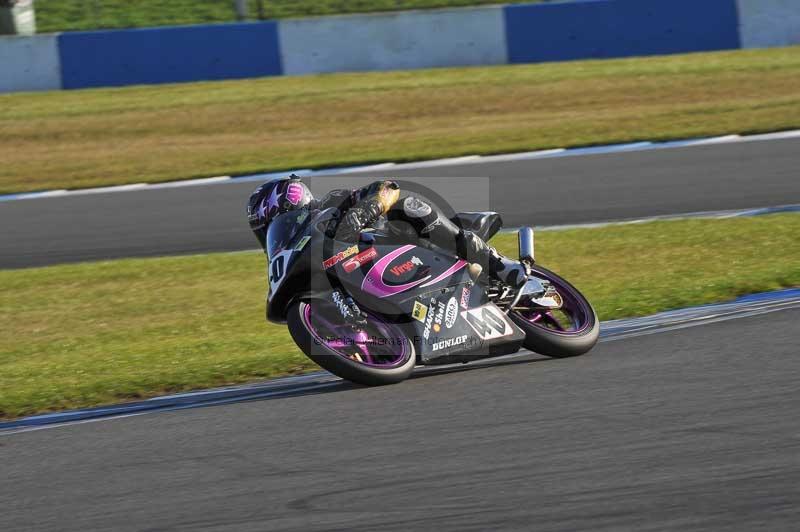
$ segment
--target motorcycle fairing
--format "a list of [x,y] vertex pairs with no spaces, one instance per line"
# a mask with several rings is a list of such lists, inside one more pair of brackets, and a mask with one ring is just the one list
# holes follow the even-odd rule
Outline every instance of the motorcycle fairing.
[[444,286],[453,282],[464,282],[463,275],[467,262],[433,250],[409,244],[401,245],[389,245],[375,243],[371,246],[375,251],[373,259],[348,273],[345,262],[336,265],[336,274],[343,284],[353,291],[351,295],[361,294],[366,299],[378,299],[397,304],[408,299],[411,294],[428,291],[440,285]]
[[416,299],[412,305],[412,316],[417,315],[412,324],[415,330],[414,341],[422,362],[426,364],[440,364],[469,361],[487,357],[516,352],[520,347],[525,337],[525,333],[511,321],[499,307],[492,303],[485,303],[468,310],[461,310],[459,294],[467,287],[471,292],[480,291],[480,286],[452,286]]
[[[390,320],[404,325],[423,363],[434,364],[468,361],[518,351],[525,335],[496,305],[490,303],[481,286],[473,284],[463,260],[437,249],[407,244],[398,244],[378,233],[355,244],[328,240],[320,229],[326,220],[324,213],[287,241],[283,249],[275,251],[269,263],[270,287],[266,315],[270,321],[283,322],[292,301],[305,298],[330,299],[333,288],[339,286],[350,295],[362,309],[377,313]],[[478,307],[486,310],[487,315],[463,315],[464,311]],[[363,264],[351,265],[355,257],[362,257]],[[426,307],[425,318],[420,320],[419,310]],[[486,326],[496,328],[495,334],[487,334]]]
[[[341,264],[336,266],[339,278],[359,305],[370,310],[402,317],[413,332],[412,339],[423,362],[427,364],[469,360],[517,351],[524,339],[524,334],[496,305],[489,303],[484,291],[473,283],[466,270],[466,261],[424,247],[411,245],[394,246],[374,244],[376,258],[349,274]],[[480,307],[483,314],[466,315],[462,312],[474,307]]]

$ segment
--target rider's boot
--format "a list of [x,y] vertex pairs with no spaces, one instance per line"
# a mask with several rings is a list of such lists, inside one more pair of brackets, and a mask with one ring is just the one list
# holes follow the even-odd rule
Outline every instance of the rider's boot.
[[491,278],[498,280],[515,288],[521,287],[527,280],[527,268],[519,261],[510,259],[501,255],[478,236],[471,232],[461,230],[456,240],[459,247],[459,254],[470,262],[480,265]]
[[452,249],[461,258],[480,267],[470,267],[470,275],[476,277],[483,272],[491,277],[514,287],[521,287],[527,280],[527,269],[521,262],[509,259],[499,254],[477,235],[469,231],[464,231],[448,218],[434,205],[410,195],[404,200],[396,204],[388,213],[389,222],[400,220],[411,224],[419,237],[426,238],[436,245],[445,249]]

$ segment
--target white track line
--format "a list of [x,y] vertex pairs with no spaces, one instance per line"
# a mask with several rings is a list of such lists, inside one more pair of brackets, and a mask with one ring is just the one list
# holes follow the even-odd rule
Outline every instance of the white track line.
[[[535,231],[556,231],[576,229],[589,229],[620,225],[640,224],[659,221],[673,221],[691,219],[723,219],[737,217],[746,217],[779,213],[800,212],[800,204],[789,204],[778,206],[728,210],[708,211],[698,211],[680,214],[661,215],[631,219],[612,220],[600,222],[593,222],[544,226],[535,226]],[[510,233],[518,231],[518,227],[502,228],[501,233]]]
[[611,145],[575,148],[561,148],[497,155],[474,155],[405,163],[388,162],[358,166],[320,169],[301,169],[264,173],[238,177],[224,176],[148,184],[144,183],[88,189],[62,190],[0,195],[0,202],[43,198],[55,196],[107,193],[191,186],[206,186],[210,184],[262,181],[285,176],[293,173],[301,177],[316,176],[331,176],[349,172],[359,172],[384,171],[475,164],[481,164],[562,157],[568,157],[690,147],[747,142],[769,141],[800,138],[800,130],[744,136],[735,134],[713,137],[660,142],[645,141]]

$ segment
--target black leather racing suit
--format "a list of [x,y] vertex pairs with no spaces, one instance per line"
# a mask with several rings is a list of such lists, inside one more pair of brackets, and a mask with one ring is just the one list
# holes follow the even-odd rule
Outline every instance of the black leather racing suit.
[[363,228],[371,226],[384,214],[393,232],[407,235],[411,239],[426,239],[436,246],[449,250],[468,262],[478,264],[491,275],[515,285],[521,283],[524,277],[524,267],[518,262],[502,258],[480,237],[469,231],[464,231],[443,214],[434,204],[412,195],[399,201],[400,190],[398,184],[393,181],[377,181],[365,187],[353,190],[341,189],[330,192],[322,200],[316,201],[312,208],[325,209],[335,207],[341,212],[339,220],[328,227],[327,235],[342,240],[355,240]]

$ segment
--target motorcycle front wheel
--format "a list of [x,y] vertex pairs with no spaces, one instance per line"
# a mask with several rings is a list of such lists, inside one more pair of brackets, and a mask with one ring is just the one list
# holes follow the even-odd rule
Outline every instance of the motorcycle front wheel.
[[531,301],[521,300],[508,315],[526,334],[524,347],[534,352],[551,357],[560,358],[582,355],[592,349],[598,340],[600,328],[596,313],[585,297],[571,284],[553,272],[538,265],[532,265],[531,276],[548,282],[556,291],[561,299],[560,308],[546,308],[536,305]]
[[367,325],[357,330],[343,322],[338,310],[332,303],[322,300],[310,300],[296,303],[290,308],[287,318],[288,328],[294,341],[308,357],[323,368],[344,379],[357,383],[370,386],[393,384],[405,380],[412,372],[416,362],[415,347],[398,325],[390,323],[375,315],[367,314]]

